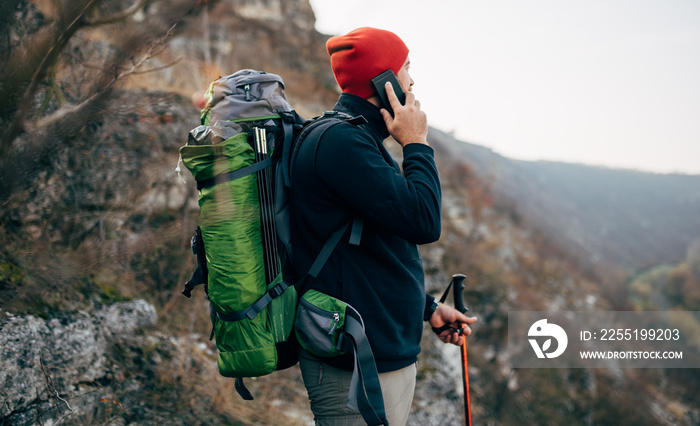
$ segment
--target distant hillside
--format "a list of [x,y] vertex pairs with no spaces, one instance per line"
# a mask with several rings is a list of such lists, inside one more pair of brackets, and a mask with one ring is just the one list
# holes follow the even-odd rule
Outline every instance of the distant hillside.
[[688,246],[695,240],[700,239],[700,175],[662,174],[606,168],[566,163],[521,161],[509,159],[483,147],[461,142],[442,132],[433,129],[432,136],[455,155],[470,165],[483,178],[491,183],[491,189],[500,202],[513,206],[522,218],[539,228],[565,247],[576,252],[587,265],[603,261],[634,270],[666,262],[678,262],[685,257]]

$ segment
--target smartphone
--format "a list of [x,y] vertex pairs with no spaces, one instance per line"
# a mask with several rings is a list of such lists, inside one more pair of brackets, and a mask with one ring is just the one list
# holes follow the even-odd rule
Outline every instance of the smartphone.
[[402,105],[405,104],[405,95],[394,73],[390,68],[372,79],[372,83],[381,100],[382,106],[394,117],[394,112],[390,105],[384,84],[388,81],[390,82],[399,101]]

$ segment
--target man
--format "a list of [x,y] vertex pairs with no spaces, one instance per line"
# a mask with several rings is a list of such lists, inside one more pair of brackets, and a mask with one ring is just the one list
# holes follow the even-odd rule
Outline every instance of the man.
[[[293,238],[299,270],[306,270],[334,231],[356,218],[364,218],[360,246],[352,245],[346,236],[337,246],[311,287],[344,301],[357,309],[363,318],[367,336],[376,360],[388,422],[392,425],[406,424],[415,387],[416,367],[424,319],[434,327],[453,323],[456,329],[460,323],[471,324],[477,320],[439,303],[425,292],[423,265],[417,245],[437,241],[441,231],[441,189],[432,149],[427,142],[427,118],[411,90],[414,83],[409,74],[408,48],[399,37],[388,31],[371,28],[360,28],[345,35],[331,38],[326,45],[335,77],[343,92],[333,110],[364,117],[368,124],[360,126],[345,122],[334,125],[321,136],[312,133],[301,145],[292,170],[294,178],[291,195]],[[348,410],[346,402],[352,367],[352,356],[319,359],[303,351],[300,355],[300,365],[317,425],[362,424],[361,414]],[[387,69],[393,70],[406,96],[405,105],[400,104],[391,87],[386,86],[395,117],[380,105],[380,99],[371,84],[371,79]],[[391,135],[403,148],[403,173],[384,147],[383,140]],[[460,344],[462,336],[453,331],[445,331],[439,337],[443,342]]]

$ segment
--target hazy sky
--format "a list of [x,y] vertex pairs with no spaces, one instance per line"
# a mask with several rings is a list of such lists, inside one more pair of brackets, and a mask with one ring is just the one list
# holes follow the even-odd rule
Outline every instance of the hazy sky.
[[486,146],[505,156],[530,160],[545,159],[662,172],[700,173],[700,0],[596,0],[576,1],[554,0],[376,0],[368,1],[311,0],[317,19],[316,29],[325,34],[342,34],[360,26],[370,26],[392,30],[409,46],[415,95],[421,102],[431,125],[445,131],[453,131],[459,139]]

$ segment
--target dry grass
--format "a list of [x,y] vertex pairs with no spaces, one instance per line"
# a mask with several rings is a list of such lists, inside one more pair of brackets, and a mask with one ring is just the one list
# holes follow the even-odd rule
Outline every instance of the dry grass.
[[235,391],[233,379],[220,376],[216,364],[216,350],[212,341],[204,345],[201,338],[195,338],[191,336],[175,338],[179,341],[177,355],[171,359],[156,366],[155,371],[159,389],[177,389],[177,395],[170,395],[166,398],[176,398],[178,407],[187,415],[195,419],[201,419],[214,415],[229,422],[244,425],[260,424],[267,425],[308,425],[312,418],[298,366],[259,378],[245,379],[245,383],[255,397],[254,401],[244,401]]

